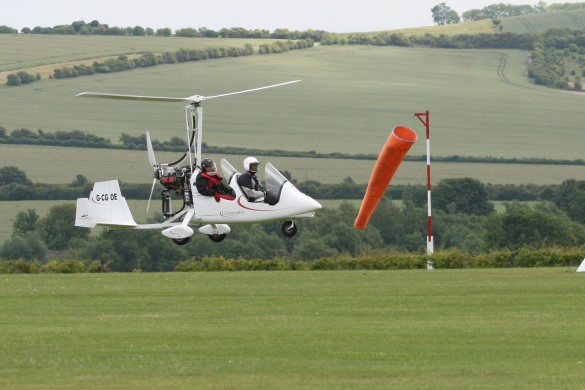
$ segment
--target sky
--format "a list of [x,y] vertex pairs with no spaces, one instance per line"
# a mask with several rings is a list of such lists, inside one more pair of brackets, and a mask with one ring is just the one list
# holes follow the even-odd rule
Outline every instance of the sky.
[[155,29],[169,27],[174,31],[181,28],[199,28],[204,27],[214,30],[223,28],[240,27],[247,29],[265,29],[271,31],[280,28],[303,31],[310,29],[341,33],[346,32],[365,32],[427,26],[433,25],[431,8],[443,1],[460,15],[465,11],[482,8],[495,3],[535,5],[538,0],[365,0],[355,1],[333,0],[188,0],[101,0],[97,1],[69,0],[10,0],[3,3],[0,15],[0,25],[7,25],[20,31],[24,27],[50,27],[82,20],[88,23],[95,20],[113,27],[143,26]]

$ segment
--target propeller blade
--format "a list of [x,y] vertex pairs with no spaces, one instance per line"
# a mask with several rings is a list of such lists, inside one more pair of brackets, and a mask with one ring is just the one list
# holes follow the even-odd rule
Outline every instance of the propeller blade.
[[93,92],[83,92],[76,95],[78,97],[88,97],[127,100],[142,101],[161,102],[180,102],[187,101],[191,103],[198,103],[202,101],[215,98],[228,96],[251,92],[267,89],[299,82],[303,80],[295,80],[287,82],[272,85],[246,90],[211,96],[194,95],[185,98],[171,97],[139,96],[139,95],[116,94]]
[[151,201],[151,200],[153,193],[156,182],[156,180],[158,179],[154,178],[150,194],[149,199],[147,205],[146,211],[147,215],[149,212],[149,208]]
[[143,96],[136,95],[114,94],[107,93],[87,92],[83,92],[76,95],[76,97],[88,97],[99,98],[114,99],[125,100],[146,101],[169,102],[174,102],[191,101],[190,98],[165,97]]
[[188,99],[194,98],[198,98],[200,100],[196,100],[196,101],[213,99],[214,98],[222,97],[239,94],[257,91],[260,90],[276,87],[290,84],[295,83],[302,81],[303,80],[293,80],[295,81],[291,81],[272,85],[257,88],[229,93],[217,95],[204,97],[197,95],[193,96]]
[[156,169],[157,163],[152,145],[151,139],[148,131],[147,130],[146,135],[147,148],[148,158],[150,163],[152,167]]

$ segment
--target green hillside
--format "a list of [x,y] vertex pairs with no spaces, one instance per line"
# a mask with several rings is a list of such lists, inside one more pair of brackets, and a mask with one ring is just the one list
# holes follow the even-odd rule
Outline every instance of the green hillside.
[[[434,154],[438,156],[458,155],[582,159],[581,145],[573,139],[581,134],[583,97],[532,85],[525,76],[527,58],[525,52],[509,50],[454,50],[411,48],[345,46],[319,47],[280,55],[245,57],[161,66],[113,74],[103,74],[64,80],[46,80],[15,88],[3,87],[0,96],[0,125],[9,130],[20,128],[69,131],[77,129],[109,138],[115,143],[123,132],[136,136],[149,129],[155,139],[167,139],[184,134],[184,115],[181,104],[160,104],[75,98],[75,94],[86,91],[168,96],[210,95],[246,89],[289,80],[302,79],[302,83],[265,91],[205,102],[205,141],[213,145],[327,152],[376,153],[392,127],[399,124],[421,130],[421,125],[412,114],[430,109],[432,117]],[[411,153],[424,155],[424,142],[418,142]]]
[[[580,30],[585,28],[585,9],[578,9],[576,10],[551,12],[529,15],[508,17],[500,19],[499,22],[502,28],[496,27],[491,19],[487,19],[475,21],[463,22],[455,24],[439,25],[416,27],[384,31],[390,33],[401,33],[407,36],[419,36],[427,34],[452,36],[455,35],[505,32],[522,34],[523,33],[541,33],[553,28],[567,28],[571,30]],[[372,35],[378,34],[382,32],[368,32],[365,34]],[[346,37],[352,34],[337,34],[340,36]]]
[[554,12],[541,14],[522,16],[511,17],[501,19],[501,24],[504,32],[519,33],[541,33],[552,28],[567,28],[571,30],[582,30],[585,26],[585,8],[578,10]]
[[176,37],[163,37],[151,36],[147,37],[125,36],[50,35],[38,34],[20,34],[16,35],[0,34],[0,71],[10,71],[32,67],[98,58],[126,54],[135,54],[149,51],[157,53],[172,52],[182,49],[203,49],[207,47],[243,47],[248,43],[258,46],[262,40],[246,39],[217,39],[213,38],[199,39]]

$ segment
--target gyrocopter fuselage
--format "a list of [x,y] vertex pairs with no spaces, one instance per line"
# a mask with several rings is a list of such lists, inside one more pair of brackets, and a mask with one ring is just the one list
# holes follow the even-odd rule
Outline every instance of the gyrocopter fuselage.
[[[180,245],[186,244],[194,234],[193,225],[215,242],[222,241],[230,231],[229,224],[257,223],[284,220],[281,230],[286,237],[295,236],[297,229],[295,220],[299,218],[312,217],[322,206],[311,197],[301,192],[270,163],[265,164],[264,172],[265,188],[271,199],[270,203],[250,201],[239,186],[236,178],[241,174],[225,159],[220,160],[224,178],[236,194],[234,200],[222,199],[218,202],[214,197],[202,195],[196,190],[195,181],[200,171],[203,125],[202,101],[227,96],[244,93],[295,83],[298,80],[254,89],[206,97],[198,95],[182,98],[125,95],[85,92],[76,96],[86,97],[163,102],[190,102],[185,108],[187,135],[187,150],[180,159],[172,163],[157,163],[149,133],[145,133],[149,161],[154,170],[154,179],[147,208],[148,209],[157,180],[164,188],[161,193],[162,199],[162,212],[166,220],[160,223],[148,224],[140,224],[136,223],[125,199],[121,193],[118,180],[96,182],[88,198],[77,198],[76,226],[91,228],[99,226],[104,226],[110,229],[162,229],[162,234]],[[181,207],[174,211],[171,193],[181,198]]]

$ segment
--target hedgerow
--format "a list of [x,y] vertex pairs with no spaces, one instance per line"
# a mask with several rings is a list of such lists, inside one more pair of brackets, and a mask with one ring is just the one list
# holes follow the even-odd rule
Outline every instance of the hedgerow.
[[[347,255],[323,258],[313,261],[294,261],[283,258],[265,259],[228,259],[221,257],[205,257],[201,259],[192,258],[178,262],[175,272],[270,271],[311,271],[334,270],[400,270],[425,269],[429,259],[436,269],[508,268],[553,267],[576,267],[583,261],[585,246],[570,248],[552,247],[539,249],[523,248],[516,251],[504,250],[495,250],[474,255],[455,249],[437,251],[431,256],[422,253],[392,252],[381,252],[354,257]],[[0,274],[47,273],[87,273],[110,272],[109,263],[94,261],[88,264],[81,260],[52,260],[44,264],[34,261],[18,260],[0,260]]]

